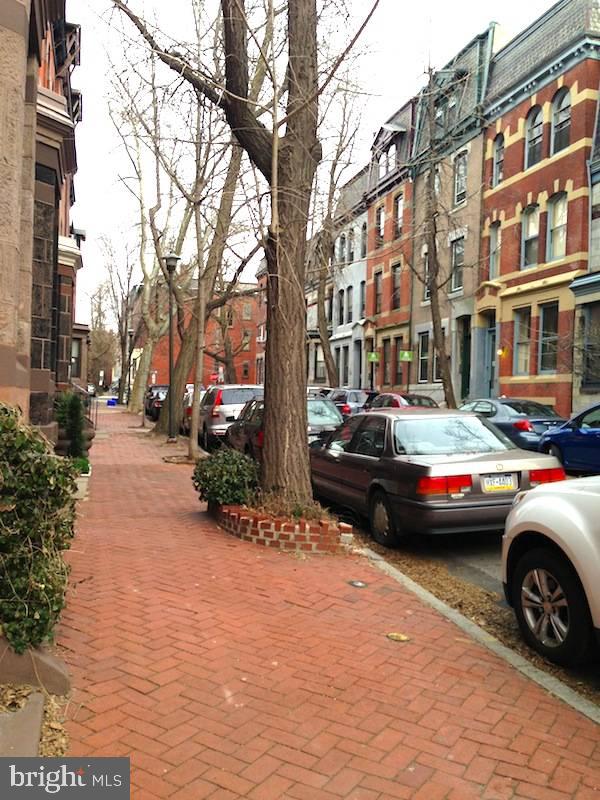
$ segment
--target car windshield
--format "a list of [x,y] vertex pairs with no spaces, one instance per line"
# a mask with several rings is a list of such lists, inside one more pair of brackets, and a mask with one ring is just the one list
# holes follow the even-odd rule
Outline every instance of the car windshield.
[[337,425],[343,423],[343,418],[333,403],[329,400],[316,398],[307,400],[308,425],[312,426],[327,425]]
[[394,424],[394,440],[396,452],[400,454],[429,456],[436,455],[479,454],[505,451],[514,447],[505,436],[477,417],[459,416],[397,419]]
[[552,407],[530,401],[511,401],[509,402],[504,402],[503,405],[513,412],[517,414],[525,414],[534,417],[558,417],[558,415]]
[[255,397],[259,398],[263,398],[263,391],[262,387],[258,388],[254,387],[241,387],[235,388],[224,389],[222,393],[222,399],[221,401],[223,405],[243,405],[249,400]]

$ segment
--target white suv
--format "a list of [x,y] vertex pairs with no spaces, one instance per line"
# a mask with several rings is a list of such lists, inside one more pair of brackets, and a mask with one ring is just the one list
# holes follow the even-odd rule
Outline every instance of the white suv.
[[507,601],[514,609],[522,635],[529,645],[550,660],[563,665],[577,665],[592,656],[595,644],[600,643],[600,477],[595,476],[543,485],[515,497],[512,510],[507,518],[502,550],[503,583]]
[[245,404],[254,397],[262,399],[264,392],[263,385],[228,384],[210,387],[203,396],[200,406],[199,433],[202,445],[205,450],[217,442],[222,442],[230,425],[236,420]]

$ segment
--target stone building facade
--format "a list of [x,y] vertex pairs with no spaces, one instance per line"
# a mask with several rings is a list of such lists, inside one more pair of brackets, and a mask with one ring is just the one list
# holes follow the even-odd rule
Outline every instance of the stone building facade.
[[71,72],[79,60],[80,27],[66,23],[64,0],[4,0],[0,5],[0,184],[2,188],[0,220],[0,399],[19,405],[30,420],[54,436],[53,405],[55,391],[69,385],[76,274],[81,265],[79,242],[71,232],[69,212],[74,198],[73,177],[76,171],[75,126],[80,117],[81,99],[71,86]]

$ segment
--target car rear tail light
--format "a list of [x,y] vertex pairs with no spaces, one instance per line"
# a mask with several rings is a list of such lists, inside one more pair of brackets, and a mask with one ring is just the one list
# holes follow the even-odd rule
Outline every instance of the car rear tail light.
[[529,477],[531,487],[537,485],[544,483],[566,480],[566,475],[564,470],[561,466],[556,468],[538,469],[530,470]]
[[419,478],[417,484],[417,494],[424,495],[435,495],[460,494],[471,490],[472,486],[472,479],[470,475],[458,475],[454,476],[429,476]]
[[519,420],[513,423],[513,427],[519,431],[530,432],[534,432],[534,428],[529,420],[523,419],[525,420]]
[[161,405],[161,401],[159,400],[155,400],[154,403],[154,407],[160,407]]
[[223,390],[219,389],[216,396],[211,416],[214,418],[219,417],[219,413],[218,409],[222,402],[222,391]]
[[191,417],[192,413],[192,406],[187,406],[186,409],[186,416]]
[[350,405],[346,404],[344,404],[341,408],[341,413],[343,414],[350,415],[351,413],[351,409]]

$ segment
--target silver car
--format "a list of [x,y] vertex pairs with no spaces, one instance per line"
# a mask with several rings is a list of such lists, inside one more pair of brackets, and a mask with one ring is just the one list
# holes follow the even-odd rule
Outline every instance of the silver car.
[[246,403],[255,397],[263,398],[264,389],[262,385],[227,384],[210,387],[202,399],[200,407],[199,434],[202,445],[206,450],[217,442],[222,442],[230,425],[236,420]]
[[532,648],[551,661],[564,665],[575,665],[588,659],[600,639],[600,477],[596,476],[540,486],[531,491],[518,494],[506,522],[502,553],[503,584],[508,603],[513,606],[523,638]]

